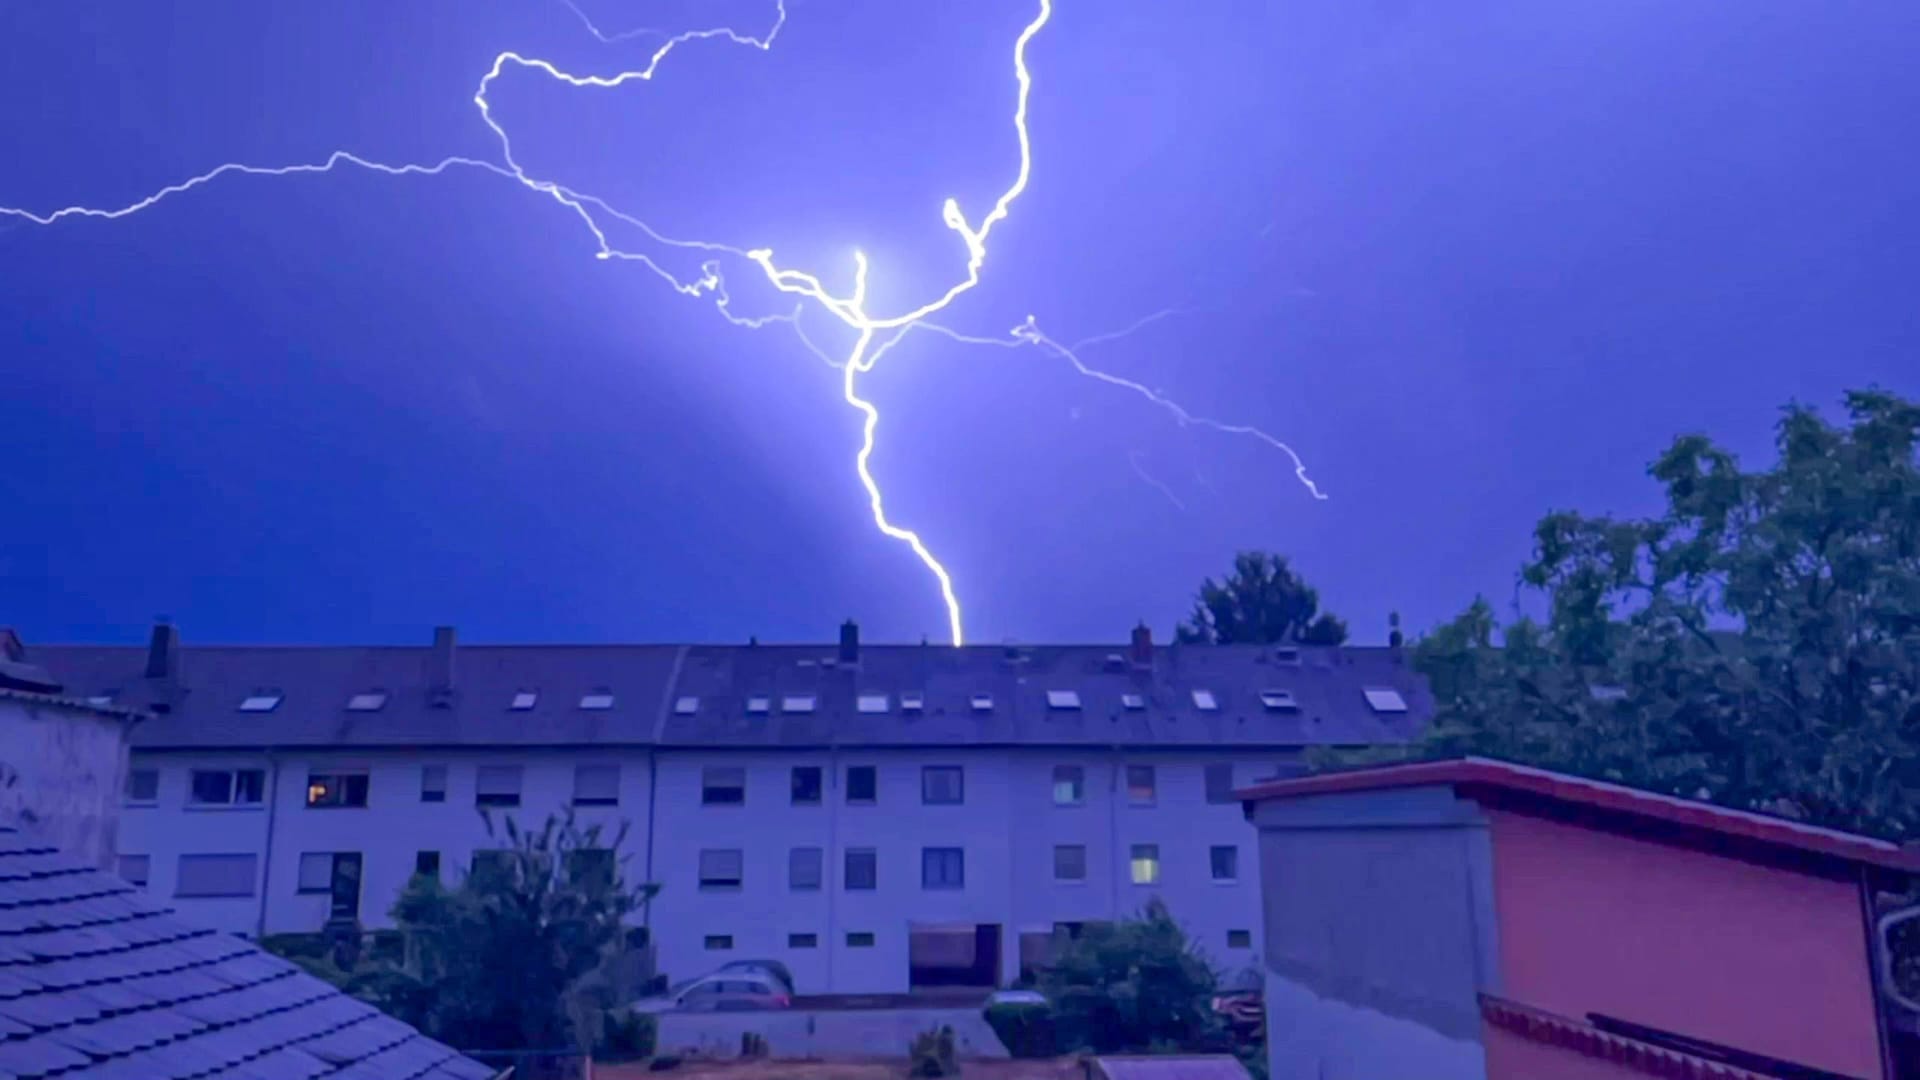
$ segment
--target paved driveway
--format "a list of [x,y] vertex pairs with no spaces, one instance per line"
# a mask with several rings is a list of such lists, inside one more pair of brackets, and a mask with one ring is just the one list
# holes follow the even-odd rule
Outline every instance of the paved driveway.
[[659,1014],[659,1050],[670,1053],[698,1049],[713,1055],[733,1056],[739,1052],[741,1034],[751,1031],[765,1036],[773,1057],[847,1056],[905,1057],[914,1035],[944,1025],[954,1028],[958,1053],[963,1057],[1006,1058],[1007,1052],[977,1007],[840,1010],[779,1010],[744,1012],[699,1012]]

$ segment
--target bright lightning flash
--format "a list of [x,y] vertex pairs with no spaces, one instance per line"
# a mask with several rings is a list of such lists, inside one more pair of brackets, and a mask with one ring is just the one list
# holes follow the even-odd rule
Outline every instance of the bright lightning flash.
[[[879,485],[869,469],[881,413],[872,402],[860,396],[857,381],[914,328],[928,329],[962,342],[1009,347],[1038,345],[1068,360],[1081,375],[1136,392],[1172,414],[1180,422],[1260,439],[1290,456],[1297,476],[1317,498],[1324,498],[1291,448],[1256,428],[1222,423],[1196,416],[1142,384],[1089,367],[1075,353],[1079,347],[1125,335],[1173,312],[1158,312],[1122,330],[1065,347],[1042,334],[1030,317],[1008,340],[968,336],[927,321],[979,283],[990,234],[1029,183],[1031,150],[1027,116],[1032,80],[1027,61],[1027,46],[1051,18],[1053,0],[1039,0],[1039,11],[1014,42],[1013,63],[1018,89],[1013,121],[1020,156],[1016,176],[977,225],[970,224],[954,198],[942,206],[943,223],[960,236],[967,252],[964,276],[931,301],[899,314],[879,318],[865,309],[870,266],[863,253],[854,252],[854,288],[849,296],[835,296],[813,273],[777,266],[770,249],[671,238],[598,198],[529,174],[516,159],[509,135],[494,117],[488,93],[509,67],[532,71],[577,88],[614,89],[631,82],[649,82],[674,49],[693,42],[715,40],[767,51],[788,19],[785,0],[775,0],[777,18],[765,35],[755,36],[724,27],[696,30],[666,37],[643,67],[606,76],[573,76],[547,61],[509,51],[500,53],[480,82],[472,100],[501,147],[499,162],[452,155],[431,164],[388,165],[338,150],[319,162],[273,167],[228,163],[113,210],[73,205],[43,214],[0,206],[0,215],[47,226],[67,218],[118,219],[232,173],[281,177],[332,171],[344,164],[391,176],[436,176],[456,167],[480,170],[512,181],[565,207],[594,237],[597,259],[639,262],[684,296],[712,296],[721,315],[736,326],[759,328],[776,321],[790,324],[806,346],[842,372],[842,397],[863,416],[862,442],[854,463],[879,532],[908,545],[939,582],[954,646],[963,643],[962,610],[949,573],[916,532],[889,521]],[[739,258],[758,266],[774,289],[800,298],[792,313],[752,317],[735,314],[721,271],[720,257]],[[646,254],[619,249],[609,240],[601,217],[631,225],[660,247],[703,254],[699,277],[683,281]],[[857,334],[849,355],[839,362],[820,351],[800,328],[800,314],[810,300]],[[658,33],[646,29],[604,34],[572,0],[561,0],[603,44]]]

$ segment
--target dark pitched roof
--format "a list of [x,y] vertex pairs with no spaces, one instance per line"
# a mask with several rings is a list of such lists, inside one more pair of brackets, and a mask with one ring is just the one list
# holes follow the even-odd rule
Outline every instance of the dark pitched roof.
[[1908,872],[1920,871],[1920,855],[1890,841],[1612,783],[1491,759],[1465,758],[1363,767],[1259,784],[1236,793],[1246,802],[1426,786],[1450,786],[1459,789],[1508,792],[1563,805],[1580,807],[1756,844]]
[[[35,646],[32,655],[74,693],[114,695],[115,702],[169,707],[133,730],[134,748],[326,746],[658,744],[683,747],[957,745],[1284,746],[1397,742],[1415,735],[1432,709],[1426,688],[1399,651],[1383,648],[1302,648],[1283,660],[1272,648],[1253,646],[1160,646],[1148,668],[1135,668],[1125,646],[862,646],[858,665],[839,665],[835,646],[459,646],[456,655],[455,695],[444,708],[428,700],[426,647],[180,647],[178,692],[171,695],[143,675],[146,650],[137,647]],[[1397,690],[1409,705],[1406,713],[1376,713],[1363,692],[1372,686]],[[285,695],[273,712],[242,713],[241,699],[268,688]],[[389,694],[384,708],[367,713],[347,709],[350,696],[375,689]],[[1269,711],[1259,697],[1266,688],[1289,691],[1298,708]],[[615,695],[612,709],[581,710],[580,696],[601,687]],[[1079,709],[1050,708],[1048,690],[1073,690]],[[861,694],[887,694],[886,712],[860,712]],[[782,709],[783,697],[813,695],[812,712]],[[519,690],[539,695],[532,711],[508,707]],[[1219,708],[1203,711],[1193,699],[1194,690],[1211,691]],[[749,714],[748,697],[771,697],[767,714]],[[923,709],[906,711],[900,697],[909,691],[924,696]],[[970,707],[975,693],[992,695],[990,712]],[[674,710],[681,697],[699,700],[691,714]],[[1145,708],[1125,708],[1124,695],[1143,697]]]
[[485,1080],[495,1072],[236,937],[186,924],[136,887],[6,828],[0,828],[0,1078],[94,1080],[181,1080],[192,1077],[274,1080],[321,1077],[433,1080]]

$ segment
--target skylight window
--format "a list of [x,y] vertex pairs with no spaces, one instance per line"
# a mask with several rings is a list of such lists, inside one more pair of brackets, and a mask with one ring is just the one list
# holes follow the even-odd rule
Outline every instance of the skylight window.
[[746,709],[749,714],[761,715],[769,712],[771,707],[771,698],[763,696],[752,696],[746,700]]
[[1368,688],[1364,691],[1367,702],[1376,713],[1404,713],[1408,711],[1408,705],[1398,690],[1387,688]]
[[537,699],[537,693],[528,691],[519,691],[513,696],[510,706],[511,710],[522,711],[530,710],[535,706]]
[[1191,693],[1192,700],[1196,708],[1203,711],[1216,711],[1218,707],[1218,702],[1212,691],[1207,689],[1194,689]]
[[610,709],[614,703],[614,696],[611,692],[601,691],[594,691],[581,696],[578,707],[583,710],[598,711]]
[[1070,710],[1079,709],[1081,704],[1077,691],[1071,690],[1047,690],[1047,702],[1050,709],[1063,710]]
[[247,696],[240,704],[239,709],[243,712],[270,712],[277,708],[284,698],[280,693],[273,691],[263,691]]
[[1123,707],[1131,712],[1145,709],[1145,696],[1135,693],[1123,693],[1121,699]]
[[814,695],[792,695],[783,697],[781,705],[782,711],[786,713],[811,713],[815,711],[817,699]]
[[919,712],[924,710],[925,704],[925,699],[923,694],[919,692],[903,692],[900,696],[900,705],[903,711],[912,712]]
[[353,694],[347,704],[347,709],[351,711],[376,711],[382,708],[387,700],[387,693],[378,691]]
[[675,715],[693,715],[698,712],[700,700],[697,696],[683,696],[677,698],[674,709]]
[[[884,694],[860,694],[857,700],[857,708],[860,713],[871,714],[887,713],[889,706],[889,697]],[[906,699],[903,695],[903,708]]]
[[994,704],[992,694],[977,693],[970,696],[970,707],[977,712],[987,712],[992,711]]
[[1291,691],[1280,689],[1268,689],[1262,691],[1260,695],[1262,706],[1271,711],[1280,711],[1297,710],[1300,706]]

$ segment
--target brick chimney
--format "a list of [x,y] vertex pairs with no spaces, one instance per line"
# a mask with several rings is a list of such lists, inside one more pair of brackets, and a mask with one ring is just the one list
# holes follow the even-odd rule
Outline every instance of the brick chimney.
[[151,633],[144,676],[152,680],[171,681],[178,675],[178,631],[164,616],[155,622]]
[[858,624],[850,618],[841,624],[839,635],[838,662],[844,665],[853,665],[858,663],[860,649]]
[[456,632],[453,626],[437,626],[434,630],[433,643],[426,664],[426,673],[429,704],[434,707],[451,707],[454,691]]
[[1154,647],[1150,628],[1142,621],[1132,631],[1130,651],[1130,661],[1136,668],[1151,668],[1154,656]]

